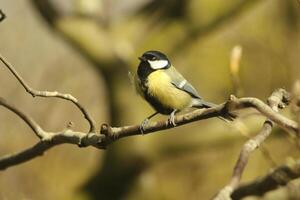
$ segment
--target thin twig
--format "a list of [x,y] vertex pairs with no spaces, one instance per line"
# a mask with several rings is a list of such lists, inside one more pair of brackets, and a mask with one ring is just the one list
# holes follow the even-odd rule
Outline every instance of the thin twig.
[[279,114],[276,112],[269,106],[260,100],[256,98],[249,97],[237,99],[237,98],[231,95],[232,102],[239,108],[243,108],[250,107],[254,108],[262,114],[271,120],[275,123],[280,127],[286,130],[294,132],[295,134],[299,134],[297,133],[298,129],[298,123],[283,116],[284,115]]
[[35,121],[18,109],[13,105],[8,103],[6,100],[1,97],[0,98],[0,105],[1,105],[18,115],[33,131],[41,140],[44,136],[44,132],[41,128]]
[[[244,145],[234,168],[232,177],[230,181],[214,198],[214,200],[230,200],[232,192],[237,188],[240,182],[242,175],[247,164],[249,159],[250,154],[262,144],[268,137],[271,133],[274,123],[269,119],[267,119],[264,123],[264,124],[261,130],[255,137],[248,140]],[[280,108],[284,107],[285,104],[289,102],[290,97],[288,93],[284,90],[283,89],[279,89],[272,93],[268,100],[268,103],[270,107],[274,112],[278,112],[278,107]]]
[[89,132],[95,132],[95,123],[93,119],[86,110],[78,101],[77,99],[70,94],[63,94],[56,91],[51,92],[49,91],[39,91],[32,88],[28,85],[25,81],[18,73],[10,63],[0,54],[0,59],[1,61],[9,70],[15,77],[23,87],[26,91],[34,97],[38,96],[39,97],[54,97],[59,98],[70,101],[78,107],[83,114],[84,116],[87,120],[90,126],[90,128]]

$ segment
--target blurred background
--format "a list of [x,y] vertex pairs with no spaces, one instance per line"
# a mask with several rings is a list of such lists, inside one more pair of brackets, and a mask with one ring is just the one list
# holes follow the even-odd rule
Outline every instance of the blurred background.
[[[34,88],[40,90],[55,90],[65,93],[70,93],[79,99],[99,124],[106,122],[114,126],[137,124],[154,111],[151,107],[136,95],[127,75],[128,71],[135,72],[138,61],[137,57],[147,50],[159,50],[165,52],[179,71],[190,81],[205,99],[217,103],[224,102],[230,94],[257,97],[265,101],[274,89],[282,86],[290,91],[300,74],[300,4],[295,0],[230,0],[224,1],[216,0],[58,0],[0,0],[0,8],[8,16],[0,25],[0,53],[8,59],[28,83]],[[218,119],[208,119],[173,129],[142,136],[126,138],[116,142],[103,152],[92,148],[79,148],[73,145],[62,145],[49,150],[45,155],[25,163],[0,172],[0,199],[28,199],[91,200],[140,199],[151,200],[208,199],[227,183],[243,143],[258,132],[265,118],[258,115],[245,115],[235,122],[229,125]],[[44,129],[54,131],[63,130],[71,120],[75,130],[88,131],[88,125],[81,114],[72,104],[58,99],[44,98],[31,98],[1,63],[0,68],[0,90],[2,96],[39,122]],[[299,145],[294,138],[276,127],[272,135],[259,150],[252,154],[241,182],[247,182],[265,174],[278,165],[293,162],[300,156]],[[3,155],[19,151],[32,145],[38,140],[28,127],[18,118],[4,108],[0,108],[0,154]],[[297,180],[285,187],[271,192],[260,198],[250,197],[246,199],[297,199],[292,192],[300,185]],[[242,57],[238,70],[230,69],[230,59],[231,51],[238,44],[242,49]],[[294,117],[292,110],[288,108],[283,113],[292,118]],[[163,115],[153,120],[167,119]]]

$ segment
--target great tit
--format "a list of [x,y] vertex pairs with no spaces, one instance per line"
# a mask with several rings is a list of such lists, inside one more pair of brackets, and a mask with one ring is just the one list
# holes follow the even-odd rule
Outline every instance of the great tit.
[[[166,55],[159,51],[147,51],[139,58],[140,62],[137,69],[137,73],[134,80],[136,89],[136,91],[157,111],[145,119],[140,126],[142,132],[143,131],[149,120],[157,114],[169,115],[168,122],[174,126],[176,126],[175,121],[175,114],[184,109],[189,107],[204,108],[208,108],[216,106],[215,104],[204,101],[195,89],[174,67]],[[235,116],[229,116],[225,118],[232,120]]]

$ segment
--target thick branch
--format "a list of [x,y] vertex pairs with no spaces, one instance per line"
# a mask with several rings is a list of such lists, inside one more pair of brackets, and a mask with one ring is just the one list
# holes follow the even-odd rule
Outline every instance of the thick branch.
[[298,161],[291,166],[284,165],[279,167],[278,167],[271,172],[265,176],[257,179],[252,182],[237,187],[231,195],[232,199],[237,200],[241,199],[244,197],[253,195],[257,196],[261,196],[270,191],[276,189],[281,186],[287,185],[290,181],[295,179],[300,178],[300,161]]
[[47,150],[53,146],[47,145],[44,142],[40,141],[32,147],[17,153],[11,154],[6,155],[0,158],[0,170],[3,170],[9,167],[17,165],[28,161],[39,156],[43,155],[43,153]]
[[101,149],[104,147],[100,145],[104,140],[104,136],[99,134],[91,133],[87,134],[82,132],[76,132],[68,129],[61,132],[53,133],[49,132],[45,132],[44,136],[41,141],[40,141],[33,146],[20,152],[12,154],[6,155],[0,158],[0,170],[3,170],[9,167],[17,165],[28,161],[39,156],[43,155],[44,152],[55,146],[62,144],[73,144],[80,145],[83,140],[86,146],[92,146]]
[[[262,144],[267,138],[271,133],[274,123],[269,119],[267,119],[264,124],[261,130],[255,137],[248,140],[244,145],[234,168],[232,177],[230,181],[217,195],[213,200],[231,200],[231,195],[235,188],[237,188],[240,182],[241,177],[248,162],[250,154]],[[253,103],[257,106],[257,109],[263,113],[268,113],[269,111],[274,112],[278,112],[278,108],[282,108],[289,102],[290,96],[286,91],[282,89],[278,89],[269,97],[268,102],[269,106],[268,109],[264,109],[263,106],[259,106],[260,102]],[[287,124],[290,123],[295,123],[293,122],[286,122]],[[285,124],[282,128],[286,128]],[[245,101],[243,104],[247,104]],[[297,127],[297,124],[293,124],[296,126]]]
[[90,126],[90,131],[88,132],[95,132],[95,124],[93,119],[86,110],[78,101],[77,99],[70,94],[63,94],[56,91],[51,92],[49,91],[39,91],[32,88],[28,85],[25,81],[18,73],[10,63],[1,55],[0,54],[0,59],[1,61],[9,70],[15,77],[27,92],[31,94],[34,98],[35,96],[42,97],[54,97],[59,98],[70,101],[77,106],[83,114],[84,116],[87,120]]
[[[264,115],[284,129],[292,132],[296,134],[298,133],[298,125],[296,122],[285,117],[273,110],[267,105],[260,100],[256,98],[241,98],[239,99],[233,96],[232,95],[230,99],[227,103],[219,105],[213,108],[195,110],[189,113],[182,115],[177,116],[175,120],[176,126],[181,126],[192,122],[218,116],[226,115],[228,110],[232,111],[237,109],[248,108],[252,107]],[[104,123],[101,128],[101,133],[107,135],[111,138],[116,139],[136,135],[142,134],[139,129],[139,125],[126,126],[122,127],[110,127]],[[148,125],[145,129],[144,134],[151,133],[157,131],[173,128],[167,121],[160,121],[158,122],[154,122]],[[276,94],[286,92],[281,89]],[[275,94],[274,93],[271,98],[275,98]]]
[[[101,128],[101,134],[92,133],[88,134],[80,132],[75,132],[69,129],[57,133],[45,132],[42,141],[47,143],[47,147],[41,148],[39,143],[27,150],[14,154],[12,158],[9,158],[12,156],[6,156],[0,159],[0,169],[6,167],[12,166],[36,157],[42,154],[43,152],[56,145],[66,143],[76,144],[80,146],[93,146],[100,149],[104,149],[111,143],[121,138],[142,134],[139,128],[141,126],[137,125],[118,127],[111,127],[104,123]],[[271,111],[266,111],[269,107],[259,100],[255,98],[240,98],[242,99],[233,98],[225,104],[219,105],[213,108],[205,109],[199,109],[183,115],[177,116],[175,120],[176,124],[179,126],[193,122],[218,116],[223,116],[230,106],[235,105],[232,109],[241,108],[252,107],[260,111],[269,118],[282,124],[287,121],[291,124],[285,127],[292,131],[298,130],[297,124],[294,122],[282,116],[271,109]],[[162,130],[173,128],[167,121],[159,121],[148,124],[143,134],[152,133]],[[19,162],[12,162],[15,158]],[[37,145],[39,148],[33,148]],[[35,151],[31,150],[35,149]]]

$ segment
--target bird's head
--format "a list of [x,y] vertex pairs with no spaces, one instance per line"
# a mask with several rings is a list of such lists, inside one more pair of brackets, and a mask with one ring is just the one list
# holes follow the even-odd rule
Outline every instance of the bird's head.
[[140,57],[139,58],[141,62],[140,65],[142,64],[147,66],[151,68],[153,70],[166,69],[170,67],[171,65],[170,61],[169,60],[166,55],[159,51],[155,51],[151,50],[153,51],[148,51],[146,52]]

